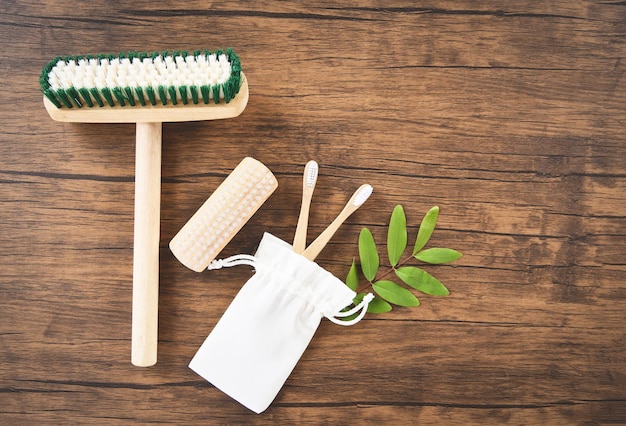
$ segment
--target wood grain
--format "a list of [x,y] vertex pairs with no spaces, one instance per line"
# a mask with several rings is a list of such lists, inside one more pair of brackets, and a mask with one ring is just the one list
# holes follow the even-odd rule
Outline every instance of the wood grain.
[[[222,424],[626,424],[626,272],[624,243],[626,234],[625,64],[626,8],[623,1],[496,1],[336,2],[92,2],[4,0],[0,17],[0,93],[5,101],[0,106],[0,424],[116,424],[141,423]],[[301,196],[302,168],[312,158],[321,165],[309,219],[309,244],[331,222],[357,187],[370,182],[375,190],[368,202],[348,219],[316,260],[341,278],[349,271],[361,227],[369,227],[382,248],[389,216],[396,203],[404,205],[412,241],[422,216],[433,205],[441,206],[440,218],[430,246],[453,247],[465,255],[452,265],[426,268],[451,289],[448,298],[421,297],[421,306],[368,316],[359,324],[346,330],[325,321],[271,408],[256,416],[189,371],[186,365],[252,271],[247,267],[198,274],[183,267],[167,248],[170,239],[245,156],[253,156],[273,170],[280,187],[224,250],[222,254],[253,253],[265,230],[289,242],[294,236]],[[38,81],[42,66],[58,54],[233,47],[241,59],[251,94],[242,116],[220,121],[163,125],[158,364],[146,369],[130,365],[135,128],[130,124],[76,124],[51,121],[42,103]]]

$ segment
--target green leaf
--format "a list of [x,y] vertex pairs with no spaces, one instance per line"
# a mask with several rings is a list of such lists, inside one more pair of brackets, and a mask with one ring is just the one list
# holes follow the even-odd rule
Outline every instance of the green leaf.
[[357,267],[354,258],[353,261],[345,282],[346,284],[351,290],[356,291],[359,283],[359,280]]
[[408,290],[396,283],[391,281],[382,280],[373,284],[372,286],[374,290],[380,297],[388,302],[401,306],[419,306],[419,300]]
[[449,294],[448,289],[438,280],[427,272],[417,267],[402,267],[395,270],[396,275],[406,284],[424,293],[435,296],[445,296]]
[[431,248],[422,251],[414,255],[415,258],[424,262],[432,264],[439,264],[446,263],[454,261],[458,259],[462,256],[462,253],[452,249],[446,248]]
[[398,263],[402,255],[406,248],[407,240],[406,217],[402,205],[396,205],[391,216],[388,230],[387,241],[387,248],[389,260],[392,267],[395,267]]
[[392,306],[387,302],[380,298],[376,296],[371,300],[368,306],[367,313],[384,313],[388,312],[392,310]]
[[[392,310],[392,306],[388,303],[382,299],[376,296],[370,302],[368,306],[367,312],[375,314],[384,313],[388,312]],[[353,300],[354,305],[358,305],[363,299],[366,293],[359,293]],[[356,317],[357,313],[353,316]]]
[[414,249],[413,250],[413,255],[417,254],[426,244],[430,238],[435,228],[436,223],[438,218],[439,210],[439,206],[434,206],[427,212],[422,221],[419,229]]
[[361,264],[361,268],[366,279],[370,282],[374,280],[379,267],[379,257],[372,233],[368,228],[363,228],[360,233],[359,238],[359,253]]

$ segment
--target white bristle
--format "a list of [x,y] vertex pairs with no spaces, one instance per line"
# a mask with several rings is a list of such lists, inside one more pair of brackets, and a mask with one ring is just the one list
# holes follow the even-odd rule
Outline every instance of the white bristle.
[[316,182],[318,175],[319,167],[316,161],[310,161],[308,164],[306,174],[306,183],[307,187],[312,187]]
[[370,185],[363,185],[358,191],[355,195],[353,202],[354,206],[360,206],[369,198],[373,191],[373,187]]

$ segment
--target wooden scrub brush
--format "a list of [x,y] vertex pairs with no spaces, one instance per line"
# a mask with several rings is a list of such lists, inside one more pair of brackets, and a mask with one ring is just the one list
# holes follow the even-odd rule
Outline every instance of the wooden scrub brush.
[[235,117],[242,113],[248,101],[248,87],[238,56],[230,49],[213,52],[205,50],[144,53],[131,52],[114,55],[103,54],[80,56],[58,57],[44,67],[40,81],[45,106],[52,119],[64,122],[103,123],[136,123],[135,213],[133,267],[132,346],[131,362],[137,366],[150,366],[157,362],[158,320],[158,297],[162,123],[221,119]]

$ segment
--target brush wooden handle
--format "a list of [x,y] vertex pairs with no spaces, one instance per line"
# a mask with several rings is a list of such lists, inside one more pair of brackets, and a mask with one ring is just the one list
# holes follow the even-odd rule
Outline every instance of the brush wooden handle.
[[133,278],[132,313],[132,340],[131,363],[136,366],[147,367],[155,364],[157,360],[158,320],[160,209],[162,123],[137,123],[136,128],[135,210],[134,229]]

